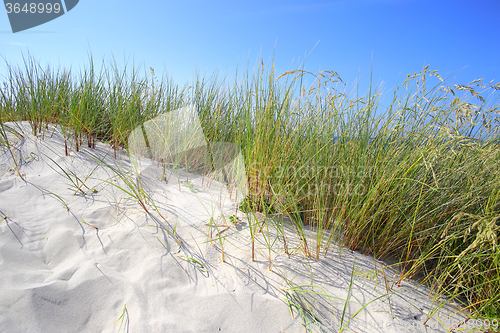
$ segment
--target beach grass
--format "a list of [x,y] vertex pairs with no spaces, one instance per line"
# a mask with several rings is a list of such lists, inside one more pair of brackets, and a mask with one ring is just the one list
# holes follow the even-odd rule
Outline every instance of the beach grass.
[[[0,123],[29,120],[34,134],[43,137],[49,123],[60,124],[66,139],[66,155],[85,144],[92,148],[97,140],[113,145],[114,149],[128,148],[128,138],[134,129],[161,114],[188,105],[195,105],[207,142],[232,142],[241,148],[248,177],[249,194],[240,208],[244,211],[261,213],[265,218],[250,225],[252,244],[256,233],[263,233],[271,264],[272,248],[276,242],[282,242],[286,252],[288,240],[282,225],[268,224],[266,216],[279,213],[288,217],[301,245],[303,255],[319,260],[334,246],[344,250],[358,250],[378,258],[396,258],[400,272],[400,279],[418,277],[436,292],[460,302],[476,317],[496,319],[500,317],[500,157],[500,105],[497,98],[500,85],[477,80],[464,85],[450,83],[428,67],[411,75],[390,95],[372,87],[365,95],[351,94],[336,72],[311,73],[301,69],[276,74],[272,64],[265,68],[263,64],[231,80],[216,73],[206,79],[198,76],[192,85],[180,87],[167,77],[157,78],[154,69],[120,68],[116,63],[104,64],[98,73],[93,58],[78,74],[70,69],[43,67],[32,56],[26,56],[23,67],[7,64],[7,72],[2,74],[0,85]],[[147,211],[147,198],[130,179],[128,188]],[[81,192],[86,180],[68,174],[73,189]],[[0,130],[0,144],[11,148],[3,124]]]

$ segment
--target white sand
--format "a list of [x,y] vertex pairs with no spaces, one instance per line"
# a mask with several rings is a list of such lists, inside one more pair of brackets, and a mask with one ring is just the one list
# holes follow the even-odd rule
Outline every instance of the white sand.
[[[255,262],[251,262],[251,248],[248,216],[238,211],[240,222],[235,226],[228,220],[237,207],[221,184],[193,174],[188,175],[189,183],[179,183],[186,180],[186,174],[171,175],[167,184],[158,177],[162,172],[155,162],[142,160],[143,165],[152,165],[144,172],[145,188],[170,226],[154,211],[147,215],[134,198],[115,186],[112,170],[99,164],[92,155],[123,171],[131,171],[131,163],[123,150],[115,161],[110,146],[98,143],[96,149],[73,150],[66,158],[63,137],[51,126],[43,138],[31,136],[28,123],[21,123],[24,138],[9,135],[24,181],[16,174],[12,158],[4,146],[0,155],[0,332],[297,332],[307,331],[299,314],[294,308],[292,317],[286,299],[295,295],[304,297],[300,302],[305,307],[313,305],[318,322],[308,325],[310,331],[337,332],[343,323],[347,332],[444,332],[464,319],[456,310],[433,301],[426,287],[407,281],[399,286],[393,285],[397,275],[393,268],[385,268],[386,286],[381,263],[370,257],[332,245],[326,257],[317,261],[303,257],[292,228],[285,221],[291,257],[284,253],[283,246],[272,230],[257,234]],[[85,180],[84,194],[76,190],[57,164],[67,173]],[[224,237],[224,263],[216,228],[209,229],[211,217]],[[266,241],[273,242],[272,271],[269,270],[269,253]],[[179,241],[166,231],[175,228]],[[292,281],[297,289],[290,289],[284,278]],[[349,296],[354,261],[355,275]],[[209,234],[216,240],[210,243]]]

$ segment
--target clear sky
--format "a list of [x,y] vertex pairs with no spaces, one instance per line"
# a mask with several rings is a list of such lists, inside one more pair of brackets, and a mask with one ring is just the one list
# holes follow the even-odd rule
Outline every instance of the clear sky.
[[[305,59],[305,68],[310,71],[327,70],[337,71],[350,87],[359,75],[362,87],[367,87],[373,62],[373,83],[382,84],[386,92],[405,79],[406,75],[420,70],[426,65],[438,70],[444,76],[460,71],[450,82],[465,83],[480,78],[497,83],[500,79],[500,0],[494,0],[279,0],[174,1],[104,0],[80,0],[79,4],[68,13],[50,22],[16,34],[12,33],[6,12],[0,13],[0,55],[12,64],[21,63],[22,53],[29,52],[43,63],[77,67],[88,62],[88,55],[91,50],[96,62],[111,61],[113,55],[121,64],[125,59],[148,68],[152,66],[159,75],[165,72],[181,85],[193,79],[196,70],[203,74],[211,74],[215,68],[230,78],[238,69],[252,68],[261,57],[267,66],[272,56],[278,73],[298,68]],[[4,63],[0,61],[0,75],[5,72]]]

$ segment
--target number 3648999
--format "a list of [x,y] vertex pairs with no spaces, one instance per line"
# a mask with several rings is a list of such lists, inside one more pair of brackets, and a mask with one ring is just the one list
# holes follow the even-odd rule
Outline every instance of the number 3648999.
[[26,3],[22,6],[18,3],[5,3],[6,8],[6,12],[9,14],[13,13],[17,14],[20,13],[24,13],[28,14],[29,13],[33,14],[38,13],[59,13],[61,10],[61,5],[58,3],[50,4],[52,3]]

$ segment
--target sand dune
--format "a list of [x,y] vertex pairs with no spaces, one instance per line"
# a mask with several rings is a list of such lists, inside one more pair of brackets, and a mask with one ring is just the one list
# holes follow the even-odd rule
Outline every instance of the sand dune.
[[342,328],[354,332],[445,332],[465,319],[451,304],[443,305],[429,294],[428,288],[411,281],[404,281],[399,287],[393,283],[398,277],[397,272],[369,256],[332,246],[326,257],[316,261],[301,254],[301,247],[288,220],[277,216],[268,223],[283,223],[289,240],[290,255],[286,254],[275,228],[265,228],[256,237],[256,258],[252,262],[249,223],[263,217],[237,211],[237,203],[225,185],[207,176],[162,168],[157,162],[141,157],[143,198],[150,201],[147,214],[134,196],[130,186],[136,179],[131,162],[125,151],[120,151],[116,159],[110,146],[98,142],[96,149],[84,148],[65,157],[64,139],[60,129],[49,126],[43,136],[34,137],[27,122],[6,125],[17,128],[23,137],[8,134],[23,180],[17,174],[11,153],[3,146],[0,154],[0,332],[336,332]]

